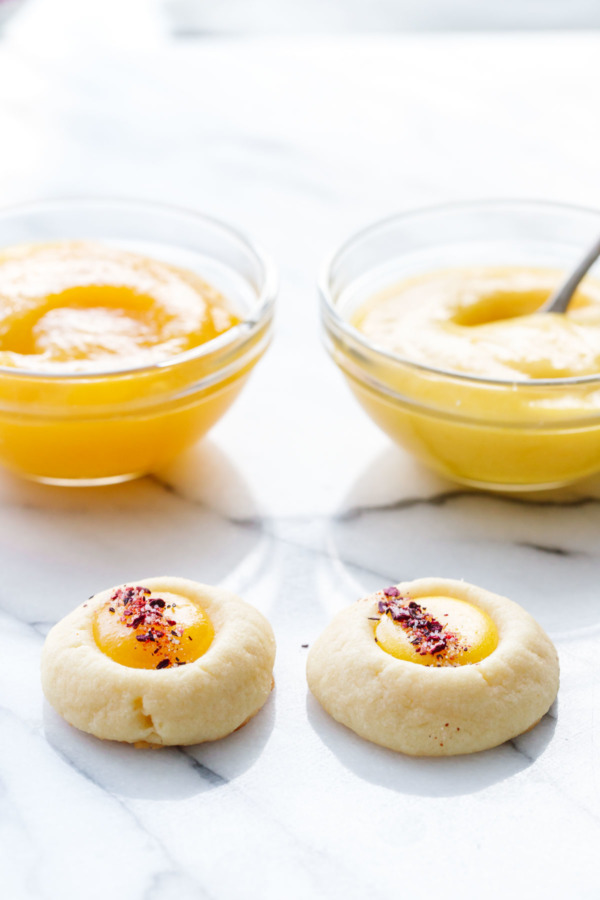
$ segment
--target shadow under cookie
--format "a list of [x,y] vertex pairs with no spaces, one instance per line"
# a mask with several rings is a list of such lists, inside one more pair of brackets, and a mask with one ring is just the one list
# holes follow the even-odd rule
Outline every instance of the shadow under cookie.
[[364,781],[404,794],[432,797],[448,797],[476,793],[516,775],[530,766],[542,755],[553,736],[556,724],[554,706],[533,730],[495,748],[472,754],[447,757],[425,758],[407,756],[366,741],[330,717],[312,695],[307,693],[307,714],[310,725],[326,746],[342,765]]

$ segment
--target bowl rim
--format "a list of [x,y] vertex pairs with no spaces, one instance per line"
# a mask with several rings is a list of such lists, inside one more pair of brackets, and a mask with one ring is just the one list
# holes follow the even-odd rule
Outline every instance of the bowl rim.
[[521,206],[533,209],[575,213],[597,218],[600,226],[600,209],[546,200],[517,198],[489,198],[485,199],[450,202],[420,207],[387,216],[375,221],[353,233],[333,249],[325,258],[320,267],[317,284],[324,326],[327,330],[328,317],[344,335],[374,355],[394,363],[431,375],[441,376],[474,385],[502,387],[509,386],[514,389],[587,385],[600,383],[600,373],[582,376],[538,379],[500,379],[460,372],[420,363],[394,353],[370,341],[346,319],[339,312],[330,290],[330,274],[336,262],[352,245],[373,233],[394,223],[413,218],[462,211]]
[[[157,201],[121,196],[95,196],[80,195],[71,197],[51,197],[35,200],[24,201],[0,207],[0,219],[37,210],[50,211],[54,208],[95,208],[100,209],[125,207],[129,209],[172,215],[195,222],[203,223],[243,246],[258,262],[263,280],[263,284],[247,316],[230,329],[192,349],[168,357],[155,363],[117,368],[86,370],[74,372],[51,372],[0,365],[0,376],[7,375],[14,379],[33,379],[52,382],[82,382],[136,375],[145,375],[178,366],[228,348],[240,340],[245,344],[269,321],[278,291],[279,283],[277,269],[271,256],[263,250],[261,245],[249,238],[245,232],[218,218],[189,207]],[[18,244],[0,246],[0,252],[4,249]]]

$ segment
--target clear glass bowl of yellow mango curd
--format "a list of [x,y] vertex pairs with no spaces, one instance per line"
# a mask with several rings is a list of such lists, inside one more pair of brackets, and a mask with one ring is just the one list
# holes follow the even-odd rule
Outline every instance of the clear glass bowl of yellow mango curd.
[[277,279],[270,261],[244,237],[220,222],[195,213],[149,203],[96,200],[39,203],[0,211],[0,463],[17,473],[41,481],[69,485],[104,484],[126,480],[157,469],[204,435],[232,403],[269,342]]
[[597,264],[581,284],[566,315],[538,313],[545,300],[600,234],[600,212],[547,203],[506,201],[452,205],[408,213],[380,222],[350,238],[325,264],[319,283],[327,348],[367,413],[388,435],[426,464],[454,481],[485,489],[508,491],[549,489],[573,482],[600,470],[600,270]]

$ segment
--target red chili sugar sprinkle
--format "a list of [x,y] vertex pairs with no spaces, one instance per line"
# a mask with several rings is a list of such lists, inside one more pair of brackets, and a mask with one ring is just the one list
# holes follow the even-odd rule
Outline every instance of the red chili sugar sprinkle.
[[[167,653],[179,644],[184,631],[182,627],[174,628],[177,624],[175,620],[166,618],[165,614],[166,604],[162,598],[150,598],[152,594],[151,590],[142,586],[128,586],[114,591],[110,598],[110,602],[115,605],[108,608],[112,611],[117,607],[120,614],[120,621],[128,627],[140,632],[135,635],[135,639],[141,643],[154,643],[159,644],[153,653],[157,653],[161,647]],[[164,668],[171,664],[167,658],[160,661],[156,668]]]
[[[385,598],[378,602],[378,610],[381,615],[388,615],[408,633],[410,642],[420,655],[435,655],[440,661],[442,653],[446,654],[461,649],[456,635],[447,630],[447,626],[443,625],[431,615],[424,610],[417,602],[401,595],[397,588],[388,588],[383,591]],[[397,591],[390,595],[388,591]]]

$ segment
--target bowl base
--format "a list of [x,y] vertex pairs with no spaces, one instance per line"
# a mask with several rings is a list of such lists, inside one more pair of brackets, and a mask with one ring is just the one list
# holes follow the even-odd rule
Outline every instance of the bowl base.
[[142,477],[148,473],[140,472],[121,475],[93,478],[56,478],[22,473],[22,477],[34,482],[52,486],[81,488],[109,486],[127,482]]
[[444,476],[458,483],[478,490],[497,493],[507,493],[516,494],[538,492],[556,490],[571,485],[585,477],[569,479],[564,479],[552,482],[545,483],[523,484],[510,484],[502,483],[484,482],[466,478],[443,472]]

